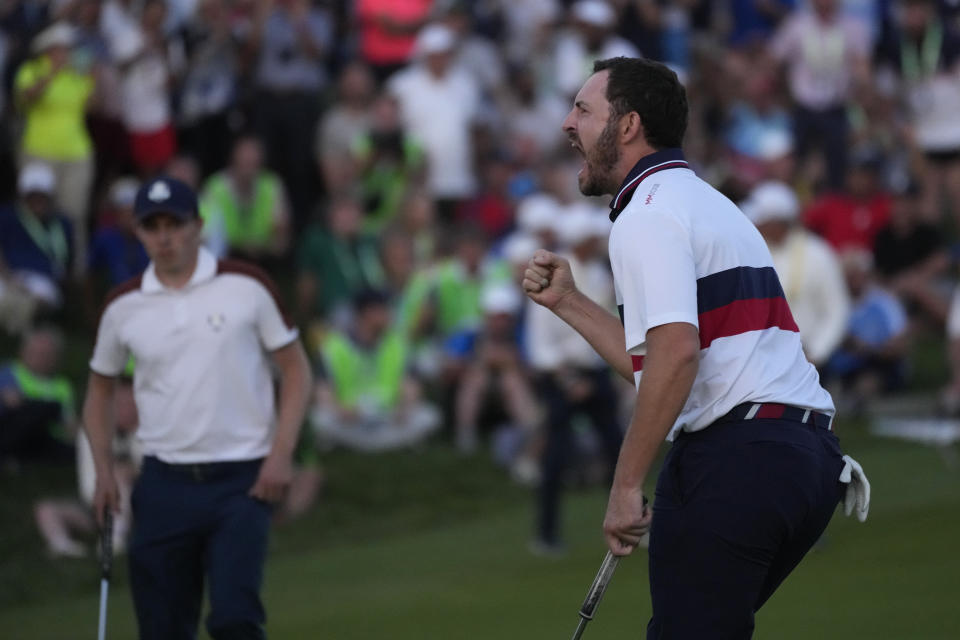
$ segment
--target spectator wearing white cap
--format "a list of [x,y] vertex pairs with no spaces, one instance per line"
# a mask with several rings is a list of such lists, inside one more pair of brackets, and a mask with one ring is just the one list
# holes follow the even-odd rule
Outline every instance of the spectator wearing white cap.
[[498,283],[486,288],[481,295],[480,305],[483,313],[483,323],[475,339],[474,353],[463,373],[456,392],[455,407],[455,435],[457,448],[464,454],[476,451],[479,439],[479,427],[482,415],[499,406],[508,421],[522,432],[529,435],[536,429],[539,415],[531,380],[521,354],[517,330],[523,299],[517,287],[504,283]]
[[21,169],[18,180],[19,200],[0,208],[0,278],[25,292],[38,303],[49,308],[59,308],[63,300],[63,289],[66,285],[73,248],[71,222],[56,211],[53,198],[56,182],[53,169],[48,165],[35,161],[27,164]]
[[438,212],[442,221],[450,221],[459,202],[473,195],[477,189],[472,163],[474,145],[472,137],[480,105],[480,90],[475,78],[452,63],[457,43],[454,34],[448,27],[438,24],[427,25],[419,34],[415,48],[416,62],[388,80],[388,91],[398,99],[404,128],[424,145],[428,164],[426,185],[431,195],[438,200]]
[[91,238],[88,291],[91,295],[91,309],[100,305],[93,300],[101,300],[100,292],[96,290],[95,282],[105,282],[112,288],[142,273],[149,263],[149,259],[143,246],[136,235],[133,208],[139,183],[134,177],[126,176],[114,181],[110,186],[99,226]]
[[[611,473],[615,466],[622,436],[622,426],[617,418],[618,396],[608,368],[602,359],[581,335],[546,308],[528,300],[526,310],[527,320],[525,337],[531,366],[535,373],[538,396],[546,408],[546,441],[541,469],[542,479],[538,494],[536,535],[530,547],[534,553],[551,555],[562,551],[560,536],[560,505],[563,474],[574,462],[576,451],[571,418],[578,414],[585,415],[598,435],[605,460]],[[605,261],[606,239],[611,224],[605,215],[600,221],[593,206],[580,202],[567,206],[562,214],[552,216],[564,257],[568,259],[580,291],[612,313],[616,308],[612,275]]]
[[564,96],[571,97],[577,92],[587,77],[591,76],[593,61],[600,59],[606,59],[620,56],[629,57],[640,57],[640,52],[632,43],[616,35],[614,29],[618,17],[612,5],[604,0],[579,0],[571,6],[569,14],[569,28],[558,35],[554,57],[554,66],[557,90]]
[[86,269],[86,229],[90,191],[94,174],[93,146],[85,124],[85,117],[90,99],[96,88],[95,78],[90,68],[80,66],[70,52],[76,41],[76,31],[65,22],[57,22],[38,34],[30,45],[34,56],[18,69],[14,82],[14,103],[24,118],[25,124],[20,149],[22,163],[37,159],[47,164],[55,174],[53,199],[72,220],[74,236],[72,242],[76,249],[73,269],[78,275]]
[[835,253],[826,242],[797,223],[799,204],[791,188],[780,182],[767,181],[757,186],[741,206],[742,210],[755,225],[768,245],[788,303],[799,328],[804,349],[809,360],[817,366],[822,366],[839,345],[845,334],[850,308],[850,301],[842,269]]

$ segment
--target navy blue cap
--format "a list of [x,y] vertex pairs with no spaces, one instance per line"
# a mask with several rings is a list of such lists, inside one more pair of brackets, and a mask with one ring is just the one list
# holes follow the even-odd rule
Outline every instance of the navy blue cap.
[[134,205],[134,216],[139,222],[152,215],[162,213],[171,215],[181,220],[194,219],[198,217],[198,205],[196,196],[193,190],[182,181],[166,176],[160,176],[144,183],[137,192]]

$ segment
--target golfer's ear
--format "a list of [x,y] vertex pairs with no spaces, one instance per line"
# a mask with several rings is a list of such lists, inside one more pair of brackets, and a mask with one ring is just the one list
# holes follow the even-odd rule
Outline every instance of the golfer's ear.
[[621,139],[622,143],[629,143],[644,136],[644,129],[639,115],[635,110],[621,116],[620,129]]

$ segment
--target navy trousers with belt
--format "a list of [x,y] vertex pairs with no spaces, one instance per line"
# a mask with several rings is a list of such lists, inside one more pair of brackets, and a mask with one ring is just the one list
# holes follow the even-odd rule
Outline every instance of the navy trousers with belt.
[[842,486],[838,481],[844,462],[836,435],[825,428],[786,419],[754,419],[715,423],[703,431],[682,434],[669,451],[657,483],[649,551],[649,569],[653,614],[647,629],[647,640],[740,640],[750,638],[754,628],[754,615],[823,533],[840,499]]
[[207,630],[215,640],[263,639],[265,612],[259,595],[266,556],[271,509],[269,505],[249,496],[248,492],[255,482],[261,464],[261,460],[190,465],[170,465],[146,456],[131,499],[134,523],[129,553],[130,580],[141,640],[191,640],[196,638],[205,581],[209,590],[210,612],[206,622]]

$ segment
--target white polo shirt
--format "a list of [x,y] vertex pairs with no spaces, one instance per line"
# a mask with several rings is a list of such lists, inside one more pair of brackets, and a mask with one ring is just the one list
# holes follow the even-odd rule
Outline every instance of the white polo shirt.
[[699,369],[686,403],[667,439],[672,441],[678,430],[695,431],[705,428],[739,404],[747,402],[784,404],[834,414],[831,396],[820,386],[817,371],[805,358],[799,334],[763,238],[744,214],[730,201],[688,169],[680,149],[665,149],[640,159],[611,203],[613,224],[609,246],[618,307],[625,328],[626,350],[632,357],[637,385],[641,380],[647,330],[668,323],[685,322],[698,327],[701,347]]
[[121,374],[131,354],[135,359],[134,393],[140,421],[137,433],[144,453],[171,463],[190,463],[245,460],[263,457],[269,452],[275,420],[274,390],[268,353],[290,344],[299,336],[296,328],[283,317],[272,283],[258,267],[234,261],[217,261],[211,253],[201,247],[195,272],[186,287],[168,290],[157,278],[152,262],[143,275],[117,288],[110,296],[101,319],[90,368],[106,377]]

